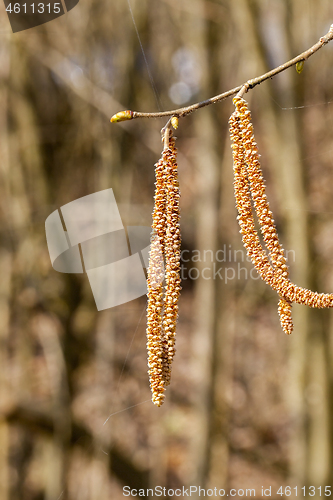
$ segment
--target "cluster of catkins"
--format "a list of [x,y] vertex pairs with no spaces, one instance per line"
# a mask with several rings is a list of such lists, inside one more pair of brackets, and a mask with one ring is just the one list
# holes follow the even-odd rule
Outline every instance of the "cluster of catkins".
[[[293,302],[319,308],[333,307],[333,294],[318,293],[297,286],[288,279],[288,270],[283,249],[280,245],[276,229],[265,191],[264,179],[261,170],[257,145],[255,141],[253,127],[251,121],[251,115],[246,101],[241,96],[236,96],[233,100],[236,109],[229,120],[233,154],[234,174],[234,190],[238,215],[238,220],[243,243],[252,262],[262,279],[274,289],[280,296],[278,311],[282,328],[286,334],[291,334],[293,329],[291,313],[291,306]],[[267,255],[261,244],[255,225],[252,203],[260,226],[263,239],[270,258]]]
[[175,344],[176,326],[178,315],[178,301],[181,289],[180,284],[180,218],[179,205],[180,195],[178,179],[178,171],[176,159],[177,152],[170,128],[164,132],[168,135],[161,158],[155,166],[156,179],[151,242],[148,273],[147,338],[148,363],[150,383],[153,403],[160,407],[164,401],[164,391],[170,382],[172,361],[175,353]]

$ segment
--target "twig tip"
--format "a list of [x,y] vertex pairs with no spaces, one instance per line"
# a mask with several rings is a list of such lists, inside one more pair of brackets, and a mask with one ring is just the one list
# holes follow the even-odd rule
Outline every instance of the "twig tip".
[[129,110],[124,110],[126,111],[121,111],[113,115],[110,120],[111,123],[115,123],[123,121],[130,120],[134,118],[134,114],[133,112]]

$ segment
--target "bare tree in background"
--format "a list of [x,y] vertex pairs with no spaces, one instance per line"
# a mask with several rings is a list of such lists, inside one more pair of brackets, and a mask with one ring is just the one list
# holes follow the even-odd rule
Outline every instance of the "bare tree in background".
[[[195,484],[208,488],[256,488],[258,498],[262,487],[330,485],[332,465],[331,393],[332,311],[314,311],[295,306],[295,331],[290,339],[282,335],[276,312],[277,297],[260,282],[250,277],[251,265],[243,258],[233,196],[232,163],[227,124],[232,108],[229,100],[181,119],[178,135],[183,244],[191,260],[185,264],[199,279],[184,278],[172,381],[163,408],[154,408],[150,401],[145,344],[145,296],[107,311],[97,312],[86,275],[65,275],[52,270],[45,239],[44,221],[55,209],[77,198],[112,187],[125,225],[150,225],[154,186],[154,166],[162,148],[159,131],[166,123],[162,118],[110,126],[109,117],[121,109],[150,111],[175,108],[175,84],[185,84],[191,89],[190,101],[198,101],[233,87],[283,62],[314,43],[325,31],[333,10],[328,0],[305,2],[179,0],[130,2],[145,58],[126,1],[102,2],[82,0],[70,13],[48,24],[12,35],[1,5],[0,90],[1,180],[0,312],[0,500],[123,498],[122,487],[146,488],[158,485],[174,488]],[[290,262],[292,279],[300,285],[324,291],[333,290],[331,212],[332,196],[331,113],[332,49],[328,46],[306,63],[301,76],[291,69],[248,93],[270,199],[284,246],[296,255]],[[203,270],[216,264],[224,277],[226,268],[235,269],[235,279],[204,279]],[[193,251],[212,251],[215,262],[193,260]],[[186,80],[185,62],[196,66],[196,85]],[[227,261],[216,262],[216,251],[225,249]],[[146,60],[156,88],[152,90]]]

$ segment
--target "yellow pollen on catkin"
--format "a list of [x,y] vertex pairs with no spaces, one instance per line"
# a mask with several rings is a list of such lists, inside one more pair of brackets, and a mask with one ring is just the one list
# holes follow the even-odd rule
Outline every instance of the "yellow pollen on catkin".
[[287,300],[283,298],[281,298],[278,305],[278,313],[280,318],[280,322],[283,330],[287,335],[291,334],[293,330],[293,324],[291,314],[291,307],[292,309],[291,303]]
[[[171,136],[162,153],[162,157],[156,165],[155,201],[153,214],[152,231],[148,274],[147,337],[148,362],[150,383],[153,403],[158,406],[163,405],[165,387],[170,384],[171,370],[171,365],[175,352],[176,325],[178,316],[178,301],[180,293],[180,253],[179,200],[180,196],[178,180],[177,155],[174,140]],[[165,277],[165,291],[162,285]]]
[[147,340],[148,364],[148,371],[152,393],[152,401],[158,406],[164,403],[164,383],[161,375],[163,370],[162,353],[164,348],[163,344],[162,321],[163,288],[164,270],[164,249],[165,227],[166,219],[165,215],[166,201],[166,194],[164,176],[165,165],[161,159],[155,166],[156,183],[155,184],[155,202],[153,214],[152,231],[149,259],[149,263],[147,283],[148,293],[147,316],[147,326],[146,330]]
[[[270,210],[265,191],[264,179],[261,170],[259,159],[258,149],[254,139],[253,127],[251,121],[251,115],[246,102],[243,98],[237,96],[233,101],[236,109],[229,119],[230,129],[230,135],[232,142],[234,173],[234,189],[239,225],[243,243],[254,266],[263,280],[268,284],[279,294],[280,298],[278,309],[281,325],[285,333],[290,334],[293,329],[291,314],[291,307],[293,302],[319,308],[333,307],[333,294],[318,293],[297,286],[288,279],[288,269],[283,249],[279,241],[272,213]],[[269,259],[261,243],[256,229],[252,205],[257,216],[264,242],[269,254]]]
[[177,152],[174,143],[174,139],[170,139],[169,150],[165,151],[164,156],[166,167],[167,199],[166,220],[165,254],[166,262],[166,267],[165,272],[166,278],[164,315],[163,326],[166,344],[164,369],[163,374],[165,385],[169,385],[171,374],[171,365],[175,352],[175,345],[176,327],[178,316],[178,301],[180,294],[180,246],[181,242],[180,237],[180,216],[179,203],[180,195],[178,179],[178,169],[176,159]]

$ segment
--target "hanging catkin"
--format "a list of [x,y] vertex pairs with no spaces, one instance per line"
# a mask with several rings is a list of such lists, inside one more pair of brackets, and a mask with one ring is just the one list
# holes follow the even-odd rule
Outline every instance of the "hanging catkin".
[[181,242],[180,233],[180,213],[179,206],[180,194],[178,178],[178,169],[176,159],[177,151],[175,147],[175,140],[171,138],[169,144],[169,149],[165,151],[164,156],[166,164],[166,176],[167,192],[166,215],[165,257],[166,263],[166,282],[164,311],[163,326],[166,344],[166,362],[164,367],[163,376],[166,385],[169,385],[171,374],[171,365],[175,352],[175,346],[176,325],[178,317],[178,302],[180,294],[180,246]]
[[[232,142],[234,169],[234,189],[239,222],[243,243],[252,262],[263,280],[279,293],[280,299],[278,309],[281,325],[286,334],[291,334],[293,327],[291,316],[291,306],[292,302],[319,308],[333,307],[333,295],[314,292],[297,286],[288,279],[288,271],[283,249],[280,245],[276,229],[266,196],[264,181],[260,166],[258,149],[254,139],[253,128],[251,121],[251,115],[246,101],[238,95],[233,101],[237,110],[230,116],[230,134]],[[252,207],[252,201],[257,216],[264,242],[270,257],[270,261],[260,242],[259,236],[256,230]]]
[[279,242],[272,211],[271,213],[265,190],[265,186],[263,176],[261,170],[257,145],[254,139],[254,133],[253,126],[251,122],[251,114],[244,99],[237,97],[233,100],[238,113],[242,142],[245,152],[245,159],[250,187],[253,203],[258,219],[265,244],[270,255],[272,264],[275,269],[285,277],[288,277],[288,269],[283,249]]
[[[164,132],[168,135],[163,152],[162,157],[156,165],[155,202],[153,214],[152,234],[148,274],[147,338],[148,364],[153,403],[160,407],[163,403],[165,387],[170,384],[171,366],[175,351],[175,344],[176,326],[178,315],[178,301],[180,293],[180,253],[179,200],[180,196],[178,180],[177,155],[174,139],[169,128]],[[165,295],[163,287],[164,266],[165,259]]]
[[163,369],[163,360],[164,342],[162,330],[163,294],[164,264],[164,254],[166,218],[165,212],[166,208],[165,169],[165,164],[161,158],[155,166],[155,177],[156,175],[154,205],[148,274],[147,284],[148,292],[147,319],[147,327],[146,331],[147,337],[148,365],[149,369],[148,371],[152,393],[152,399],[154,403],[159,406],[163,403],[164,397],[164,384],[162,375]]

